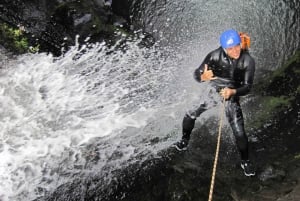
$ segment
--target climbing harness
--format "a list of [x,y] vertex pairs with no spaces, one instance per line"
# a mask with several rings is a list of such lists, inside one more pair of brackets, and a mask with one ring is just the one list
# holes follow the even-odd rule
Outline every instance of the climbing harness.
[[211,183],[210,188],[208,201],[212,201],[213,192],[215,179],[217,165],[219,152],[220,147],[221,135],[221,130],[223,122],[223,119],[225,107],[225,98],[223,98],[223,102],[221,111],[220,115],[220,119],[218,135],[217,145],[216,150],[214,162],[212,175],[211,179]]

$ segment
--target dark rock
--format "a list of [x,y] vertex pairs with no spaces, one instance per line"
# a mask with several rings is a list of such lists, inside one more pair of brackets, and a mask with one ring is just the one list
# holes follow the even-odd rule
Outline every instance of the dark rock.
[[278,170],[274,168],[274,167],[270,165],[271,166],[267,166],[261,173],[260,172],[259,179],[264,182],[270,179],[275,179],[279,181],[282,181],[286,175],[285,171],[281,170]]
[[[40,1],[36,0],[32,1],[13,1],[3,0],[0,4],[0,23],[5,23],[9,26],[16,29],[21,25],[24,30],[24,34],[28,39],[29,46],[38,47],[39,51],[44,52],[50,52],[56,55],[60,55],[62,50],[67,51],[68,47],[75,44],[76,35],[79,35],[78,41],[80,44],[85,43],[87,38],[89,38],[89,42],[93,43],[105,40],[113,42],[119,38],[119,35],[115,34],[116,30],[122,29],[123,32],[130,33],[130,4],[126,1],[113,1],[111,7],[106,3],[101,0],[89,1],[76,1],[72,0],[64,1]],[[10,51],[14,51],[11,47]]]

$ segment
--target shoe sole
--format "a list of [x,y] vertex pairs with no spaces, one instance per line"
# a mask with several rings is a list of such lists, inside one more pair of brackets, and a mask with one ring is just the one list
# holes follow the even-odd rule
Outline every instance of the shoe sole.
[[251,176],[255,176],[255,173],[252,173],[248,174],[245,172],[244,165],[241,164],[241,167],[244,171],[245,176],[250,177]]
[[187,150],[187,147],[182,148],[182,149],[177,146],[178,145],[173,145],[173,147],[174,147],[179,151],[183,151]]

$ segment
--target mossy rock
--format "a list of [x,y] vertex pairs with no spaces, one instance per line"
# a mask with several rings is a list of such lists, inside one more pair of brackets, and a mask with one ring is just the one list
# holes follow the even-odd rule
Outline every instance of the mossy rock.
[[253,110],[253,117],[249,119],[247,124],[246,125],[247,130],[249,130],[249,127],[254,128],[260,128],[266,125],[273,123],[271,122],[279,118],[281,113],[287,109],[292,107],[292,104],[296,97],[282,96],[277,97],[273,96],[259,96],[255,101],[259,103]]
[[273,72],[273,73],[263,80],[257,83],[254,87],[254,94],[256,94],[256,98],[255,102],[260,104],[251,107],[252,111],[251,117],[249,118],[247,127],[255,128],[258,129],[262,127],[266,124],[269,124],[271,120],[274,122],[281,118],[282,114],[286,111],[298,106],[296,105],[300,95],[300,51],[297,51],[295,55],[290,59],[286,62],[287,63]]
[[258,94],[264,95],[279,96],[285,95],[292,96],[299,92],[300,81],[300,50],[298,50],[293,57],[288,60],[285,65],[284,65],[276,70],[269,76],[263,80],[259,82],[258,83],[254,88]]

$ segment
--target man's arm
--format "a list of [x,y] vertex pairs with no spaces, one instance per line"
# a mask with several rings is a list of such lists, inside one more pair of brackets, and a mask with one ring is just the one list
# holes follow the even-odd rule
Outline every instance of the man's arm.
[[208,81],[216,79],[216,76],[215,78],[212,70],[208,68],[213,61],[213,55],[215,55],[215,53],[214,53],[216,50],[212,52],[211,52],[207,55],[202,63],[194,72],[194,78],[199,82]]
[[245,70],[244,79],[241,87],[234,89],[228,88],[226,87],[220,91],[221,96],[225,98],[226,100],[235,95],[237,96],[241,96],[245,95],[249,93],[252,87],[254,78],[255,68],[255,62],[253,58],[249,55],[249,57],[245,59],[244,64],[246,69]]
[[236,90],[236,94],[237,96],[241,96],[245,95],[249,93],[252,87],[254,78],[255,68],[255,63],[254,59],[250,56],[245,61],[246,68],[244,76],[244,80],[241,87],[237,88]]
[[204,63],[202,63],[194,72],[194,78],[196,81],[201,82],[202,80],[201,79],[201,75],[204,71]]

